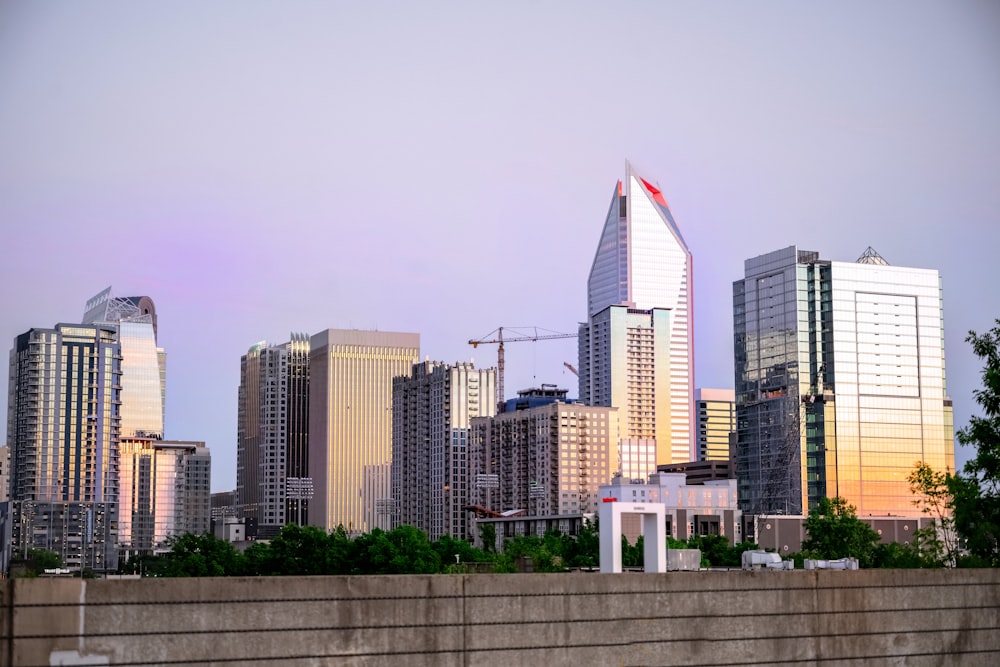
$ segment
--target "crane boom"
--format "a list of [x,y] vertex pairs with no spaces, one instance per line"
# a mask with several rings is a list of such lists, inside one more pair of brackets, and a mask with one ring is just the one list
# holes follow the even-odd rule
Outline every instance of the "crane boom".
[[481,344],[498,344],[497,384],[496,389],[496,397],[497,411],[501,412],[504,399],[504,342],[519,342],[573,338],[577,337],[577,333],[567,333],[553,332],[539,334],[539,327],[527,327],[523,329],[530,329],[534,332],[530,334],[517,333],[513,336],[504,337],[504,327],[500,327],[479,339],[471,339],[467,342],[475,349]]

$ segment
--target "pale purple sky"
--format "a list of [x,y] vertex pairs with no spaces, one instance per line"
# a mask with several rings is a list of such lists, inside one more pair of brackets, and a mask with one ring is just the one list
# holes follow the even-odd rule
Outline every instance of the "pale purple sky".
[[[743,259],[793,244],[833,260],[854,261],[870,244],[892,264],[940,269],[944,281],[948,386],[959,426],[972,414],[981,365],[963,341],[968,329],[986,330],[1000,314],[1000,4],[993,2],[505,2],[501,3],[291,2],[50,3],[6,1],[0,7],[0,345],[30,328],[80,320],[85,300],[110,284],[120,296],[148,294],[158,306],[160,341],[169,354],[166,436],[206,441],[213,454],[213,491],[234,488],[239,357],[256,341],[284,342],[290,332],[352,327],[419,332],[425,357],[494,366],[496,346],[473,349],[466,343],[504,324],[572,332],[586,313],[586,280],[612,192],[628,157],[647,180],[659,184],[694,255],[696,385],[732,387],[731,282],[742,277]],[[507,392],[544,382],[577,388],[563,362],[577,363],[574,339],[507,346]]]

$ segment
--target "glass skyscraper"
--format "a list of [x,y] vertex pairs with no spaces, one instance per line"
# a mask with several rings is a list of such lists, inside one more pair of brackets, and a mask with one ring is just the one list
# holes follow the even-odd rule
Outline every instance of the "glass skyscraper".
[[891,266],[870,248],[855,263],[820,260],[818,253],[790,247],[745,261],[745,278],[734,283],[734,331],[737,420],[736,464],[741,509],[751,514],[802,514],[824,497],[841,496],[856,507],[859,515],[911,515],[915,510],[906,477],[919,460],[939,471],[954,470],[954,433],[951,401],[946,394],[941,282],[937,271]]
[[157,317],[154,303],[149,296],[115,297],[109,287],[87,301],[83,318],[83,324],[111,324],[117,327],[122,357],[122,411],[121,438],[163,439],[164,435],[166,354],[157,344]]
[[588,318],[579,328],[579,398],[588,404],[619,407],[621,440],[641,441],[655,439],[657,464],[695,460],[693,421],[693,391],[692,257],[660,189],[641,177],[627,162],[625,180],[617,183],[588,279]]

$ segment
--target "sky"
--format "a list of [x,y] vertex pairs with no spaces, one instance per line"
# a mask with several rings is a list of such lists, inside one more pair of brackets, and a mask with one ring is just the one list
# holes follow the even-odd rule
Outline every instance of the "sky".
[[[733,387],[732,281],[742,278],[744,259],[791,245],[819,252],[824,259],[853,262],[870,245],[893,265],[938,269],[943,279],[947,381],[958,427],[979,411],[973,400],[982,366],[964,340],[969,330],[986,331],[1000,315],[1000,3],[988,1],[770,2],[290,2],[50,3],[4,0],[0,13],[0,342],[33,328],[81,320],[85,300],[110,285],[118,296],[149,295],[157,306],[160,343],[168,353],[166,438],[206,441],[213,454],[213,491],[234,489],[239,358],[256,342],[285,343],[290,333],[342,328],[418,332],[424,358],[496,365],[496,345],[469,346],[502,325],[572,333],[586,316],[586,282],[608,207],[627,160],[664,193],[694,258],[695,383],[700,387]],[[576,392],[576,341],[561,339],[506,345],[506,393],[544,382]],[[958,447],[959,465],[971,453]]]

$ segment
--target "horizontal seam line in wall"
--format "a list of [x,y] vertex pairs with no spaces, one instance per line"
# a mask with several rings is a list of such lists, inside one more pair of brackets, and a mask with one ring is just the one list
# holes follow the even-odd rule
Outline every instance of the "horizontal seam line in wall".
[[[311,660],[323,658],[345,658],[394,657],[413,655],[435,655],[532,650],[555,650],[564,651],[568,648],[559,644],[535,647],[503,647],[484,649],[411,651],[405,652],[384,652],[309,654],[274,657],[213,658],[202,660],[189,659],[172,661],[114,662],[121,667],[137,667],[158,665],[266,662],[297,660]],[[940,653],[924,652],[920,653],[887,654],[864,656],[844,656],[757,662],[740,661],[735,663],[699,663],[704,667],[729,667],[733,665],[775,664],[814,664],[824,662],[877,658],[905,658],[931,656],[940,656]],[[635,641],[631,642],[581,644],[570,648],[576,649],[618,647],[647,644],[658,644],[664,642],[652,641]],[[950,651],[949,655],[963,655],[1000,654],[1000,650],[971,650],[967,651]],[[25,667],[49,667],[44,664],[22,666]]]
[[[88,633],[85,638],[112,637],[141,637],[187,635],[210,635],[291,632],[321,632],[381,630],[415,629],[419,628],[438,629],[477,627],[543,625],[547,626],[580,623],[607,623],[610,619],[568,621],[526,621],[424,624],[405,624],[386,626],[335,626],[300,628],[289,627],[281,628],[259,628],[194,630],[131,632]],[[864,636],[937,633],[944,632],[972,632],[1000,630],[1000,626],[990,626],[923,629],[897,629],[875,632],[861,632],[851,633],[835,632],[822,634],[812,633],[797,635],[767,635],[700,637],[687,636],[669,639],[653,640],[659,642],[755,640],[798,639],[821,637]],[[75,633],[61,634],[15,634],[12,639],[27,640],[75,638],[80,636]],[[628,622],[673,620],[673,617],[632,617],[613,620]]]
[[[900,590],[909,588],[922,589],[935,588],[982,587],[981,583],[963,584],[927,584],[908,586],[895,586],[819,587],[811,586],[776,588],[771,587],[727,589],[690,589],[663,591],[646,589],[633,591],[596,592],[559,592],[521,593],[509,595],[487,594],[448,595],[433,596],[435,600],[461,599],[488,599],[492,601],[507,598],[563,597],[602,597],[652,595],[665,596],[676,595],[771,592],[780,593],[799,591],[830,591],[843,592],[866,591],[879,589]],[[248,598],[213,600],[143,601],[86,601],[85,606],[170,605],[243,604],[323,602],[362,602],[384,600],[393,601],[416,600],[428,600],[426,595],[384,596],[315,598]],[[79,602],[17,604],[18,608],[49,607],[79,607]]]

